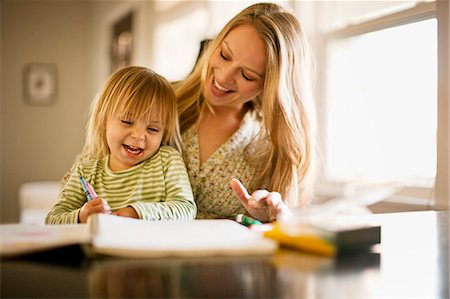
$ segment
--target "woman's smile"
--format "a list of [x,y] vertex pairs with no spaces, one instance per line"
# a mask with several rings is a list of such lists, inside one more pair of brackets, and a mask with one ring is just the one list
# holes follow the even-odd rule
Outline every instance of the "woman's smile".
[[211,87],[211,91],[215,96],[220,97],[228,94],[232,92],[232,90],[228,89],[217,82],[218,81],[214,78],[213,77]]

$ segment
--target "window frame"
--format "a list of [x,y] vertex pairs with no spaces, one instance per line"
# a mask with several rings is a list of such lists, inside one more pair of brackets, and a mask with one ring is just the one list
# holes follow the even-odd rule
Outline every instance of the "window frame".
[[[435,183],[431,188],[412,186],[407,186],[402,190],[384,201],[403,206],[399,209],[409,210],[416,209],[434,209],[439,210],[448,209],[450,201],[449,182],[450,162],[449,155],[449,119],[450,115],[449,108],[449,45],[449,8],[448,1],[437,1],[433,2],[421,2],[412,7],[356,23],[352,23],[336,29],[320,33],[318,23],[311,31],[319,36],[314,40],[319,53],[318,57],[319,81],[317,95],[320,100],[318,101],[320,146],[322,149],[326,146],[324,142],[326,118],[326,101],[325,97],[326,91],[325,80],[326,62],[326,48],[333,39],[340,39],[389,28],[421,21],[433,18],[437,19],[438,34],[437,38],[438,44],[438,58],[437,123],[437,159]],[[328,181],[325,176],[324,165],[320,165],[320,181],[326,186],[332,186],[332,190],[344,190],[351,182],[340,183]],[[317,14],[321,14],[320,5],[316,9]],[[331,188],[327,187],[322,189],[326,190]]]

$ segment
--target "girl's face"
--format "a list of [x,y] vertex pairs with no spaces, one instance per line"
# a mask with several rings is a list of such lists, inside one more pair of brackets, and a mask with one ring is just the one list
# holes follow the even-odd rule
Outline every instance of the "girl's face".
[[150,113],[150,115],[145,115],[138,119],[130,115],[125,115],[122,113],[117,113],[107,121],[106,128],[106,138],[110,153],[109,168],[115,172],[131,168],[136,165],[153,156],[160,146],[164,133],[164,126],[158,119],[156,113]]
[[213,107],[232,107],[241,108],[243,104],[251,100],[261,93],[264,80],[267,57],[265,44],[253,26],[245,24],[236,27],[230,31],[219,46],[212,55],[210,61],[210,74],[205,83],[204,88],[204,96],[206,101]]

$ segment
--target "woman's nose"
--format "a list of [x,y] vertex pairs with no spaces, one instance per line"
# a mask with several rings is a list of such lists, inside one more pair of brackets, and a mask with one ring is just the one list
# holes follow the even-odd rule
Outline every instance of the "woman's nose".
[[226,67],[222,68],[222,78],[219,78],[223,81],[221,82],[230,85],[234,84],[235,82],[236,70],[232,67]]

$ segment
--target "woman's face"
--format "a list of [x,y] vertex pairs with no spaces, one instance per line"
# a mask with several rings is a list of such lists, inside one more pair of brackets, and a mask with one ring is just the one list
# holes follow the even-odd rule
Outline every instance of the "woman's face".
[[206,81],[204,87],[204,95],[205,99],[213,108],[223,107],[242,108],[243,104],[251,100],[261,93],[264,80],[267,59],[266,48],[261,38],[252,25],[238,25],[228,33],[222,42],[212,55],[209,66],[210,68],[209,76]]

